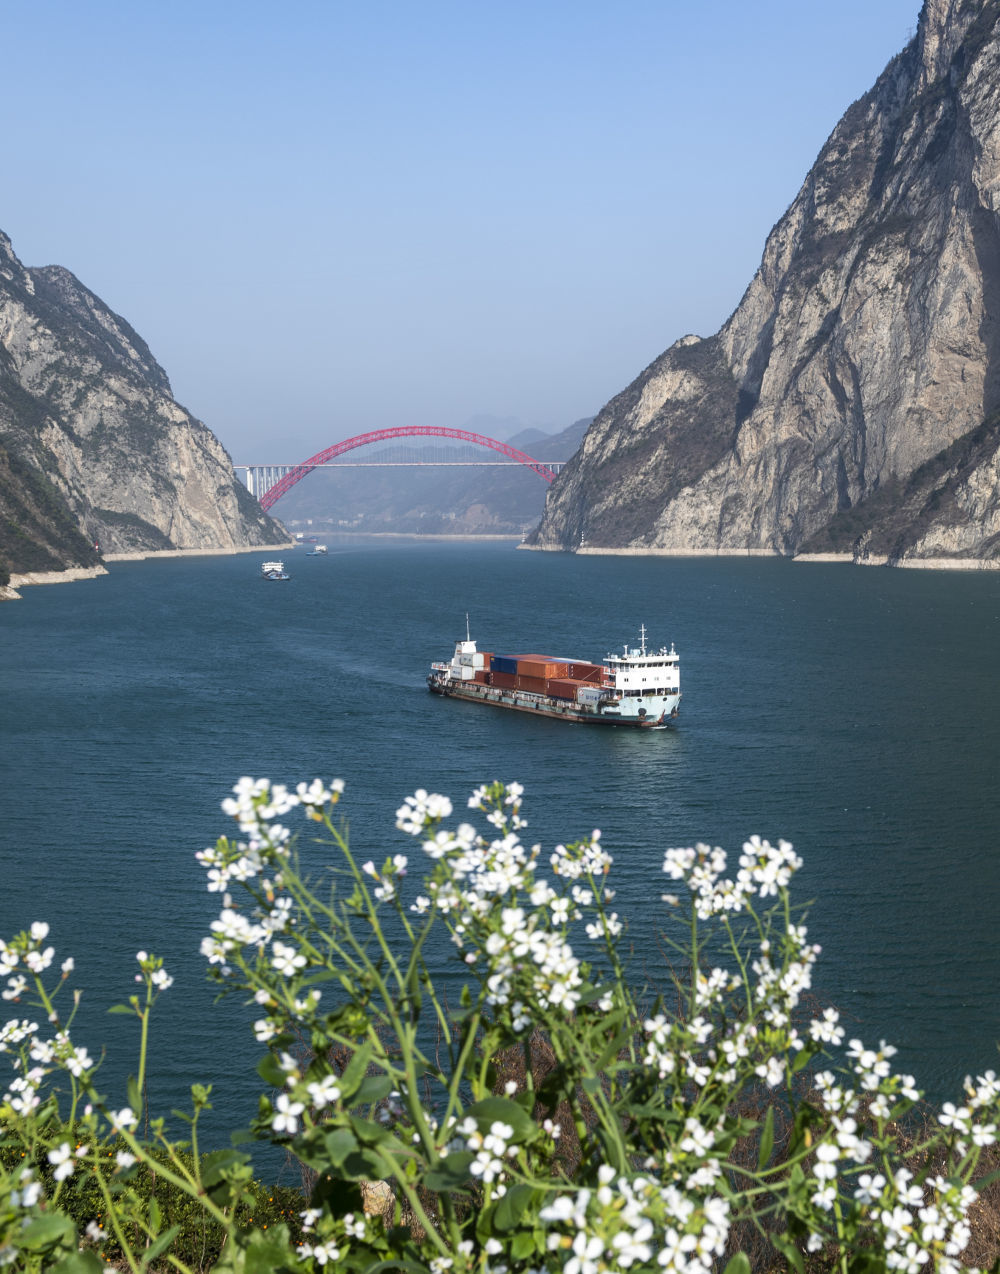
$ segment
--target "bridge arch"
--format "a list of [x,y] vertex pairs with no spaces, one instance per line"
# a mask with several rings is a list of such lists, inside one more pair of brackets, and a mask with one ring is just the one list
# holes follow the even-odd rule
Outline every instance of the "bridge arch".
[[285,494],[314,468],[325,464],[336,457],[361,446],[392,439],[417,436],[443,437],[476,444],[493,450],[529,468],[549,484],[554,480],[555,472],[549,466],[498,440],[466,430],[435,426],[403,426],[367,432],[334,444],[291,469],[261,496],[259,501],[263,510],[268,510]]

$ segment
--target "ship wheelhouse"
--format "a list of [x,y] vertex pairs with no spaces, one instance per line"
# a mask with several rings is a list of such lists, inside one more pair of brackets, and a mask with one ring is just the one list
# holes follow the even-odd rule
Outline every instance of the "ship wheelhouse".
[[619,695],[624,699],[660,698],[679,694],[679,658],[673,645],[668,650],[665,646],[656,651],[647,651],[645,641],[645,626],[641,630],[641,643],[639,647],[625,646],[622,654],[609,654],[605,661],[612,682]]

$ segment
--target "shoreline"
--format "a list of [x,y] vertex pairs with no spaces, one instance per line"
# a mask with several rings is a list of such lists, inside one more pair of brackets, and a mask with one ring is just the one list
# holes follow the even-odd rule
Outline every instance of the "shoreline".
[[[1000,571],[1000,559],[962,558],[906,558],[890,562],[888,555],[871,555],[857,559],[853,554],[830,552],[787,555],[768,549],[743,549],[599,547],[587,546],[573,550],[558,546],[531,545],[515,534],[469,534],[335,531],[322,533],[323,539],[382,538],[446,541],[517,541],[516,550],[592,556],[727,558],[785,557],[796,563],[849,565],[917,570]],[[102,563],[141,561],[150,559],[207,556],[224,556],[292,550],[304,547],[307,542],[291,540],[278,544],[243,546],[228,548],[201,548],[125,551],[103,555]],[[109,573],[103,563],[92,567],[72,567],[62,571],[12,572],[8,586],[0,585],[0,602],[23,599],[19,589],[33,586],[76,582],[98,578]]]
[[21,600],[19,589],[25,587],[93,579],[109,574],[101,564],[93,567],[72,567],[62,571],[11,573],[9,584],[0,587],[0,601],[11,600]]
[[[20,588],[91,580],[110,574],[102,563],[92,567],[69,567],[62,571],[12,572],[8,586],[0,585],[0,601],[22,600]],[[295,547],[291,541],[277,545],[242,546],[226,549],[182,549],[109,553],[102,556],[102,562],[139,561],[149,558],[173,558],[189,556],[227,556],[257,552],[268,552]]]
[[576,556],[687,557],[750,558],[759,557],[782,558],[798,563],[843,564],[865,567],[886,567],[896,569],[929,570],[988,571],[1000,570],[1000,559],[946,557],[890,559],[888,555],[874,553],[859,559],[850,553],[825,552],[821,553],[783,554],[773,549],[743,548],[723,549],[691,548],[583,547],[573,550],[560,546],[536,545],[521,543],[517,548],[529,551],[561,553],[571,553]]
[[[347,538],[399,538],[421,540],[448,540],[471,541],[487,540],[494,541],[523,541],[523,535],[512,533],[491,533],[487,534],[455,533],[384,532],[335,530],[316,532],[320,539]],[[298,547],[310,541],[296,541],[294,546]]]
[[174,558],[194,556],[229,556],[259,552],[268,553],[278,550],[285,550],[296,546],[292,540],[276,544],[270,544],[224,548],[200,548],[157,550],[137,550],[103,554],[104,562],[137,561],[158,558]]
[[518,547],[527,551],[562,553],[571,553],[576,556],[690,557],[784,557],[789,556],[770,549],[721,549],[695,548],[676,549],[672,548],[607,547],[585,546],[574,550],[559,546],[545,546],[522,543]]

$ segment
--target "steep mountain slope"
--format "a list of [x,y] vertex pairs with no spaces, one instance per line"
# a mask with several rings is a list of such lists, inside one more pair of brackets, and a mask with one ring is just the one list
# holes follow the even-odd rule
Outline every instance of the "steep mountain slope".
[[731,318],[714,337],[683,337],[599,413],[577,456],[553,486],[533,544],[545,548],[605,547],[668,552],[843,551],[891,560],[1000,557],[1000,0],[926,0],[915,39],[887,68],[871,91],[851,107],[832,133],[797,197],[767,240],[760,268]]
[[[173,400],[168,379],[136,332],[67,271],[59,267],[26,269],[14,255],[9,239],[0,232],[0,442],[6,459],[0,479],[0,550],[14,570],[57,569],[61,566],[95,564],[94,542],[103,550],[194,548],[223,550],[284,540],[284,531],[263,513],[234,475],[229,457],[210,431]],[[81,538],[66,537],[64,523],[67,512]]]

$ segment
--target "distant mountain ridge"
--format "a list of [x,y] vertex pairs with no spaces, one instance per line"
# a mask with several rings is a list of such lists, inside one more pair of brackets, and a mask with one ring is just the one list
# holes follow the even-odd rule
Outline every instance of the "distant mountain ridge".
[[554,484],[531,544],[538,548],[670,552],[848,553],[860,562],[1000,562],[1000,0],[925,0],[914,41],[890,63],[872,90],[850,107],[825,144],[797,197],[767,238],[760,267],[731,318],[714,337],[684,336],[599,412],[577,455]]
[[234,474],[229,457],[212,432],[173,400],[167,376],[136,331],[66,270],[56,266],[28,269],[16,258],[8,237],[0,232],[0,572],[50,571],[97,564],[100,552],[171,549],[225,550],[284,541],[286,533],[260,509]]

